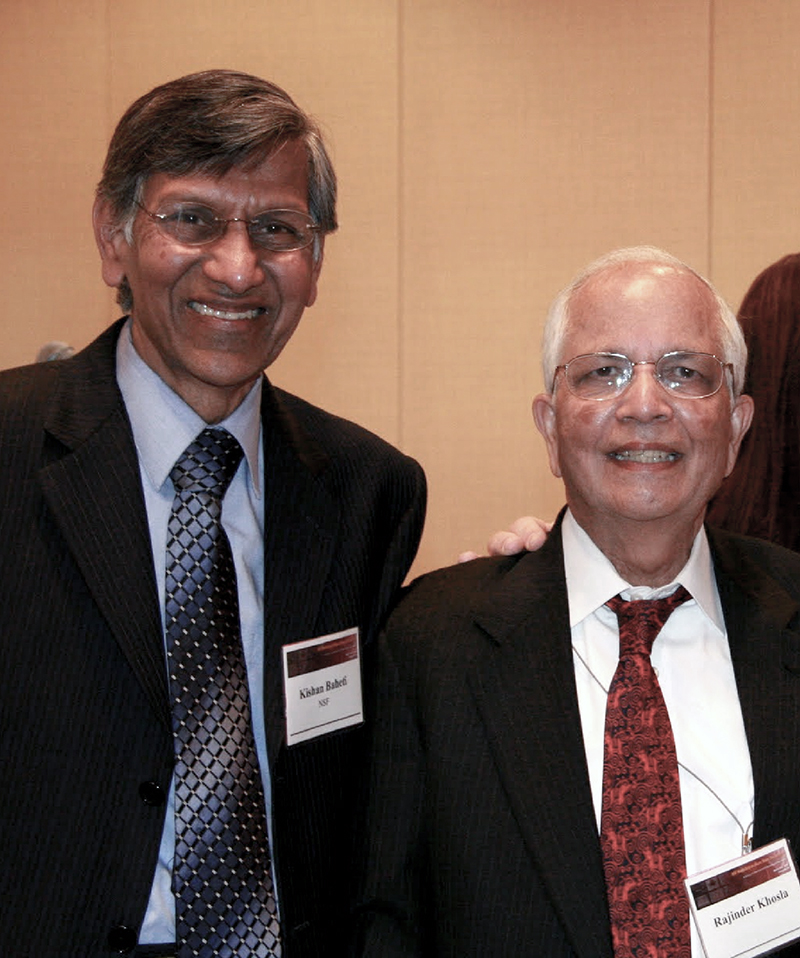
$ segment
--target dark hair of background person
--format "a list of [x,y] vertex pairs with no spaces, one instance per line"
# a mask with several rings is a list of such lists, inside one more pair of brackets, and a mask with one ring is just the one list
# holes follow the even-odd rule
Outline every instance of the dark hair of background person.
[[[108,202],[130,241],[132,226],[147,178],[159,173],[177,177],[201,174],[220,178],[234,168],[253,169],[286,142],[300,141],[308,154],[308,212],[325,234],[337,229],[336,205],[337,191],[336,176],[317,123],[294,103],[290,96],[276,84],[245,73],[220,69],[198,72],[161,85],[136,100],[122,116],[111,139],[97,195]],[[126,281],[119,287],[118,302],[127,313],[132,307],[131,291]],[[315,242],[314,253],[319,257],[320,247]]]
[[736,466],[709,507],[707,522],[731,531],[764,538],[800,552],[800,252],[782,258],[765,269],[755,279],[743,299],[738,315],[748,345],[749,355],[744,391],[753,397],[755,404],[753,424],[742,445]]

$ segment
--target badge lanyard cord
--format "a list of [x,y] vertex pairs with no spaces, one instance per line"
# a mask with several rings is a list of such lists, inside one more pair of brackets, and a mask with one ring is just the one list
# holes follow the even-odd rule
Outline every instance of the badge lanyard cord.
[[[678,760],[678,766],[691,776],[712,795],[733,819],[741,831],[742,837],[742,855],[752,852],[752,837],[751,830],[755,821],[751,821],[748,827],[744,828],[738,817],[716,791],[696,773]],[[578,650],[572,645],[573,651],[591,677],[603,691],[607,698],[608,690],[594,673]]]

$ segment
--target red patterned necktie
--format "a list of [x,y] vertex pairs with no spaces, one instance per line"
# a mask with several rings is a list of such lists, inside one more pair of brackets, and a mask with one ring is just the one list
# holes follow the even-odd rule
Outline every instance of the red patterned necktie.
[[689,909],[683,885],[686,872],[680,790],[674,738],[665,702],[649,656],[655,639],[674,609],[691,597],[682,586],[665,599],[626,601],[617,596],[606,603],[618,617],[620,640],[620,659],[609,690],[606,711],[601,840],[615,958],[690,958]]

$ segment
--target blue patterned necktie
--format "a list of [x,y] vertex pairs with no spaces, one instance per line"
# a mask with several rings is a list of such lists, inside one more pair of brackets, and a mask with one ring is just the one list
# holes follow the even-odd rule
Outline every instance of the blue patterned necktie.
[[175,850],[173,888],[176,898],[177,958],[222,956],[234,958],[281,958],[281,943],[271,872],[263,790],[251,726],[248,687],[241,640],[236,577],[229,542],[220,521],[223,497],[244,454],[236,439],[224,430],[205,429],[187,448],[170,472],[176,493],[168,526],[166,568],[166,626],[175,753]]

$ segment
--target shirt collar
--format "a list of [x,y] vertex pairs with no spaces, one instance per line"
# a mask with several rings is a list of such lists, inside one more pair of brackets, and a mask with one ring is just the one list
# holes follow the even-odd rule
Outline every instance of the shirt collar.
[[[132,342],[129,319],[122,330],[117,345],[116,374],[131,424],[140,463],[153,489],[160,490],[168,478],[174,463],[190,443],[208,424],[147,365],[137,352]],[[229,431],[242,445],[252,488],[257,497],[261,498],[261,472],[259,464],[262,376],[258,378],[243,401],[230,416],[216,425]]]
[[627,599],[658,598],[670,594],[678,584],[683,585],[712,624],[725,635],[724,619],[715,580],[710,549],[704,527],[697,533],[687,563],[672,583],[656,589],[641,586],[635,587],[625,581],[611,563],[577,522],[568,509],[562,524],[562,539],[569,605],[570,626],[573,627],[593,613],[615,595],[624,592]]

